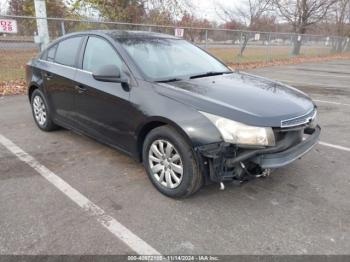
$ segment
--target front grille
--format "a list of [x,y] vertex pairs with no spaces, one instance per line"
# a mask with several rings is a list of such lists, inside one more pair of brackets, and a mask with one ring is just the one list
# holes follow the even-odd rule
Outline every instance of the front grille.
[[281,121],[281,128],[292,127],[307,124],[313,121],[315,118],[317,114],[317,111],[315,107],[314,109],[309,112],[308,113],[301,116],[285,120]]

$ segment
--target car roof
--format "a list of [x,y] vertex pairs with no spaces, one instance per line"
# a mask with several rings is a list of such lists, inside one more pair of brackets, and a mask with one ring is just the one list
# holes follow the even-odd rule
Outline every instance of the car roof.
[[44,52],[48,49],[55,45],[59,42],[65,39],[76,36],[80,36],[85,35],[94,34],[102,36],[106,36],[111,38],[115,41],[129,39],[183,39],[172,35],[164,34],[155,32],[145,31],[118,30],[87,30],[85,31],[79,31],[66,34],[56,39],[50,43],[49,44],[45,49],[38,54],[38,57],[41,57]]
[[114,39],[114,40],[123,39],[136,39],[134,38],[141,39],[159,38],[164,39],[181,39],[175,36],[161,33],[146,31],[141,31],[121,30],[88,30],[90,31],[85,31],[72,33],[65,36],[72,35],[70,36],[77,34],[99,34],[106,35]]
[[178,39],[178,38],[172,35],[165,34],[161,33],[146,31],[132,31],[112,30],[107,30],[109,31],[104,31],[102,32],[113,38],[169,38]]

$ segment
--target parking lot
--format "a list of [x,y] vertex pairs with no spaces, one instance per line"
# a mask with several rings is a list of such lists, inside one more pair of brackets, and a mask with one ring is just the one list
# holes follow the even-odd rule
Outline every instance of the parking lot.
[[[251,70],[251,73],[275,79],[297,87],[310,95],[318,106],[320,123],[322,127],[321,143],[302,159],[276,171],[268,178],[255,180],[240,186],[228,185],[224,191],[220,191],[218,184],[205,187],[192,197],[182,200],[174,200],[161,195],[150,183],[142,166],[125,155],[104,145],[66,130],[47,133],[39,131],[32,119],[27,96],[0,97],[0,149],[0,254],[136,254],[143,250],[156,251],[162,254],[335,254],[350,254],[350,173],[348,168],[350,160],[350,59],[327,62],[270,67]],[[35,158],[30,160],[24,152]]]

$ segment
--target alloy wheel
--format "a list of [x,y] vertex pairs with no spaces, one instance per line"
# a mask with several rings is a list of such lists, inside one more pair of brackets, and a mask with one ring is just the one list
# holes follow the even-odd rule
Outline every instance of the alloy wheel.
[[34,115],[37,122],[40,126],[44,126],[47,120],[47,113],[45,104],[43,100],[40,96],[35,96],[33,100],[33,105]]
[[168,141],[163,139],[161,140],[155,140],[151,145],[148,156],[149,160],[149,164],[152,174],[157,182],[163,186],[167,188],[173,189],[179,186],[182,180],[183,176],[183,165],[182,160],[180,155],[174,146]]

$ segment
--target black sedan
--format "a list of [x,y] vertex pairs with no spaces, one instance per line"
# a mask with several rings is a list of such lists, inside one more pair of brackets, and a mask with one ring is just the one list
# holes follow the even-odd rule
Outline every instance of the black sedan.
[[35,122],[44,131],[55,130],[60,126],[91,137],[128,154],[143,163],[151,181],[160,192],[171,197],[186,197],[200,189],[202,185],[215,182],[224,188],[224,182],[242,182],[257,177],[269,175],[270,170],[289,164],[309,151],[317,142],[321,129],[316,123],[317,108],[307,95],[291,87],[263,78],[240,72],[233,72],[221,62],[201,49],[184,40],[167,35],[147,32],[115,31],[90,31],[66,35],[51,43],[39,56],[27,63],[26,76],[29,97]]

